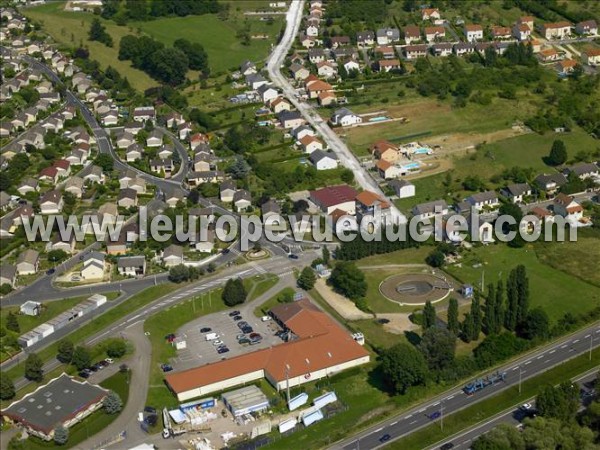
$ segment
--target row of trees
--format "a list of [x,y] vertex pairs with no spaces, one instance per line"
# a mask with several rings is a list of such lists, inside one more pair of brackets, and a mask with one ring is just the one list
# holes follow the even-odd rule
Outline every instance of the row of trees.
[[109,47],[113,47],[113,41],[111,36],[106,30],[105,25],[104,27],[98,18],[94,18],[91,24],[90,29],[88,37],[90,41],[97,41],[102,43]]
[[107,19],[113,19],[119,24],[126,24],[128,20],[143,21],[149,20],[160,17],[175,16],[184,17],[190,15],[217,14],[223,10],[228,6],[221,5],[217,0],[188,0],[184,1],[178,0],[125,0],[121,11],[121,0],[104,0],[101,15]]

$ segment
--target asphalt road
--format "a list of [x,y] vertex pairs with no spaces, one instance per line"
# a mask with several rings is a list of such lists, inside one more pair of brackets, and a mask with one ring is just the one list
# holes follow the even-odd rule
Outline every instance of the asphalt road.
[[[454,444],[453,450],[460,449],[469,449],[473,441],[485,434],[497,426],[504,423],[516,426],[523,421],[526,415],[519,405],[505,410],[499,413],[485,422],[480,423],[449,438],[439,442],[428,448],[428,450],[436,449],[446,443],[450,443]],[[583,389],[587,390],[586,385],[597,377],[598,370],[594,369],[572,379],[575,382]],[[520,404],[529,403],[535,408],[535,399],[532,398]]]
[[430,424],[439,422],[440,418],[430,419],[433,413],[439,413],[441,416],[451,414],[492,396],[512,386],[518,385],[521,372],[521,380],[535,376],[574,357],[590,351],[590,344],[594,349],[600,345],[600,323],[597,323],[521,358],[499,369],[500,372],[507,372],[505,381],[486,388],[470,396],[464,393],[461,386],[451,390],[402,414],[375,425],[357,435],[334,444],[331,448],[348,450],[357,449],[375,449],[385,446],[379,439],[384,435],[389,434],[391,438],[388,443],[410,434]]
[[[370,190],[385,198],[386,196],[374,180],[360,164],[356,157],[338,136],[319,115],[312,105],[297,98],[295,89],[291,85],[286,77],[281,72],[281,67],[298,31],[303,15],[305,0],[292,2],[286,16],[287,25],[283,36],[279,44],[275,47],[268,60],[267,67],[270,77],[274,84],[280,88],[288,99],[299,111],[311,126],[315,128],[323,138],[330,149],[334,151],[343,165],[353,171],[356,181],[363,189]],[[406,223],[406,218],[390,200],[391,206],[391,219],[397,223]]]

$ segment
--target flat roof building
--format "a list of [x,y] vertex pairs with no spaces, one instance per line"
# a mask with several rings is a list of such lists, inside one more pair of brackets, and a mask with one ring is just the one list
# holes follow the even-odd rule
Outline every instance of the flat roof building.
[[258,387],[251,385],[232,391],[226,393],[222,395],[223,402],[235,417],[240,416],[254,412],[261,412],[267,410],[269,406],[269,402],[266,396]]

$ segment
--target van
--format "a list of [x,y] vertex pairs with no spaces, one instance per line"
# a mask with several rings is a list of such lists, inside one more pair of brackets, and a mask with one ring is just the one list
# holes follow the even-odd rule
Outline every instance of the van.
[[219,335],[216,333],[208,333],[207,335],[206,333],[205,339],[206,341],[210,341],[218,339]]

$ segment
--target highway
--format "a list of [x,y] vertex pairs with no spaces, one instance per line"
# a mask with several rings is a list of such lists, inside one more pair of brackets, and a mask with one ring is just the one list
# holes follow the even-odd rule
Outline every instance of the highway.
[[[429,447],[428,450],[433,450],[438,448],[445,443],[451,443],[454,445],[453,450],[458,449],[469,449],[473,441],[485,434],[500,424],[509,424],[517,427],[526,417],[526,412],[519,407],[523,404],[527,403],[531,404],[534,410],[535,406],[535,398],[531,398],[525,400],[519,404],[505,410],[495,415],[491,418],[481,422],[466,430],[460,432]],[[595,368],[579,376],[573,378],[572,381],[580,385],[581,388],[588,391],[586,386],[597,377],[598,369]]]
[[[304,10],[305,0],[291,2],[286,18],[287,25],[281,40],[268,58],[267,69],[270,77],[274,84],[281,89],[290,102],[294,105],[312,127],[322,136],[329,148],[335,152],[342,164],[353,172],[356,181],[363,189],[373,191],[385,199],[386,196],[375,181],[360,164],[356,157],[346,145],[321,117],[312,105],[299,99],[295,90],[289,82],[286,76],[282,74],[280,69],[283,65],[285,57],[291,47],[300,26]],[[391,218],[394,223],[406,223],[406,218],[390,199],[391,209]]]
[[[519,379],[524,380],[535,376],[572,358],[586,353],[600,345],[600,321],[595,324],[522,357],[515,361],[498,369],[501,372],[507,372],[505,381],[486,388],[470,396],[466,395],[462,390],[462,385],[448,391],[401,414],[374,425],[352,437],[343,440],[331,446],[331,448],[348,450],[359,449],[374,449],[384,447],[380,440],[383,435],[388,434],[392,437],[386,444],[406,436],[441,419],[445,415],[451,414],[468,407],[484,399],[489,398],[510,387],[518,385]],[[433,420],[429,418],[433,414],[442,416]]]

